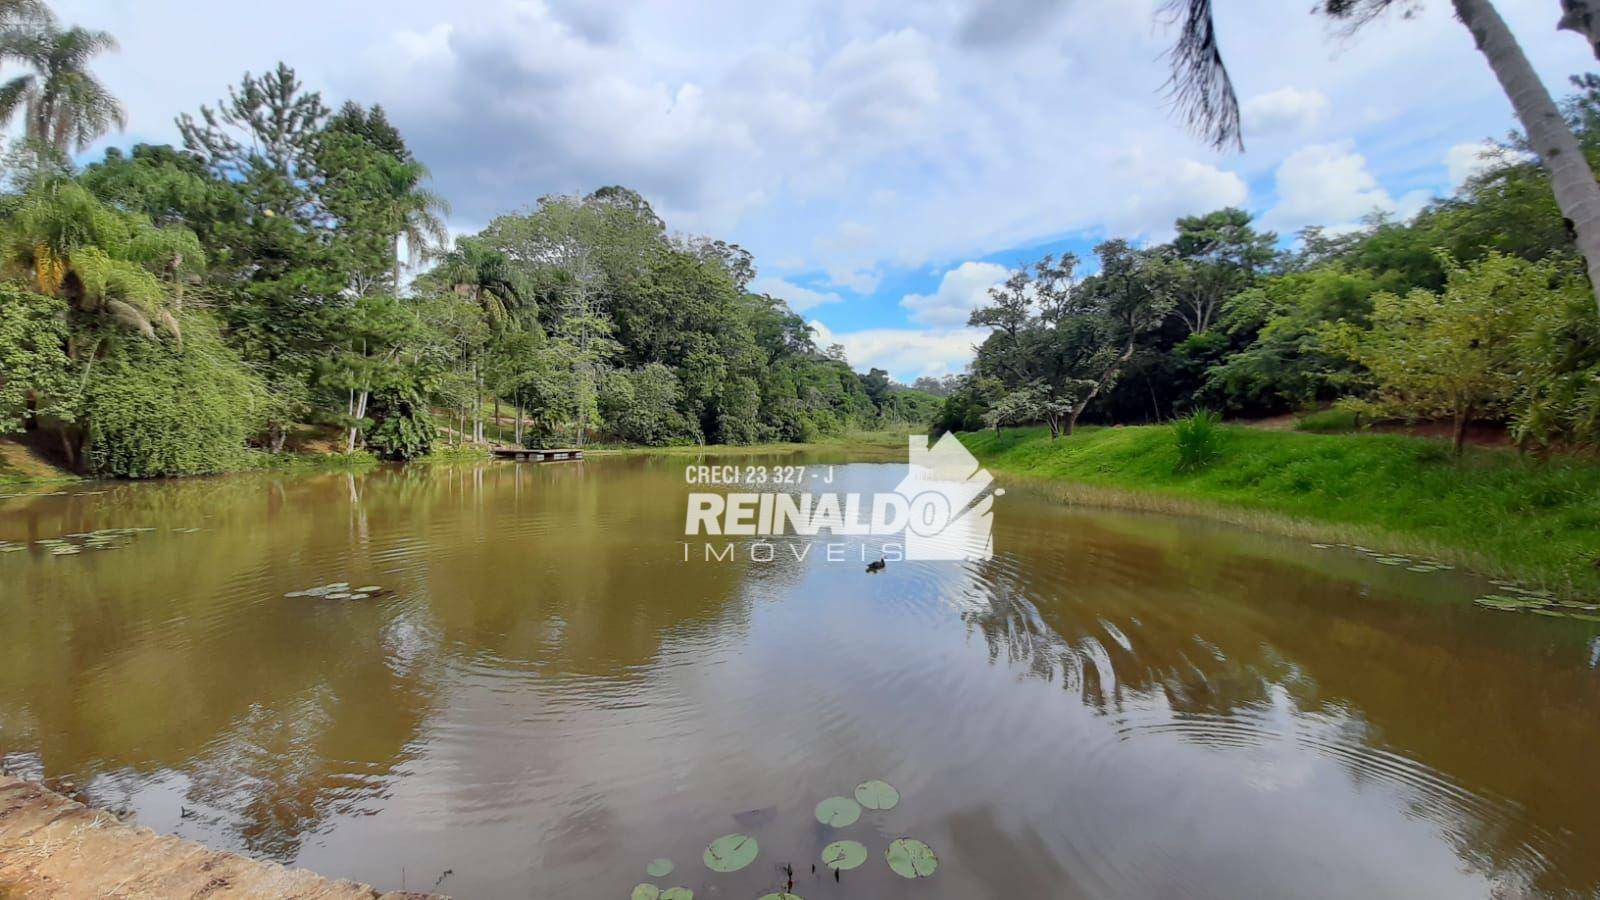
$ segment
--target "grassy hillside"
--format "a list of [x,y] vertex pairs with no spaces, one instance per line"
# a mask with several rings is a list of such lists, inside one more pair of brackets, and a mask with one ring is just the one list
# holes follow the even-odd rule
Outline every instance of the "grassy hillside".
[[1332,540],[1357,540],[1448,559],[1488,572],[1532,580],[1568,594],[1600,594],[1600,462],[1580,459],[1532,460],[1503,451],[1471,449],[1458,461],[1442,441],[1385,435],[1326,435],[1229,427],[1220,429],[1220,457],[1192,474],[1178,474],[1173,429],[1169,426],[1086,429],[1053,443],[1043,428],[964,434],[961,439],[994,472],[1032,481],[1067,501],[1213,515],[1233,522]]

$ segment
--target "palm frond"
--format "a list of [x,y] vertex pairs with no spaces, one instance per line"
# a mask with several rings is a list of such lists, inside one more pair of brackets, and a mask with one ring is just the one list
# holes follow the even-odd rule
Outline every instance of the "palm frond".
[[0,26],[35,25],[49,25],[54,23],[55,18],[48,5],[40,0],[0,0]]
[[1216,149],[1244,149],[1238,100],[1220,48],[1213,17],[1212,0],[1166,0],[1161,13],[1169,25],[1179,25],[1179,34],[1166,56],[1172,73],[1167,83],[1168,98],[1192,130],[1209,140]]

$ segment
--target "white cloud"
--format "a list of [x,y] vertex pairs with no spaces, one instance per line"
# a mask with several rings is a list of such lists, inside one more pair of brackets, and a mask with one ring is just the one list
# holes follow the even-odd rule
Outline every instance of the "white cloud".
[[874,367],[886,370],[897,380],[908,383],[921,376],[938,376],[962,372],[974,356],[974,347],[987,337],[987,330],[974,328],[922,329],[869,329],[851,332],[834,332],[818,320],[808,323],[816,332],[818,346],[842,345],[852,367],[862,372]]
[[1329,99],[1319,90],[1301,90],[1290,85],[1249,99],[1242,107],[1243,121],[1248,135],[1299,131],[1307,129],[1319,123],[1328,111]]
[[1521,155],[1490,140],[1457,143],[1446,152],[1445,161],[1452,187],[1459,187],[1471,178],[1484,172],[1518,159]]
[[935,292],[927,295],[909,293],[901,299],[900,306],[909,310],[911,319],[917,323],[934,326],[965,326],[972,310],[987,302],[989,289],[1008,278],[1009,271],[1006,267],[995,263],[969,261],[945,272]]
[[762,275],[753,280],[749,286],[749,290],[754,293],[762,293],[785,300],[790,308],[797,312],[802,312],[824,305],[841,302],[844,298],[837,293],[816,291],[794,283],[782,278]]
[[[1414,18],[1389,17],[1347,41],[1330,40],[1325,19],[1284,0],[1234,0],[1217,6],[1218,28],[1250,122],[1248,155],[1218,154],[1183,130],[1161,98],[1169,28],[1151,27],[1162,0],[959,0],[922,4],[890,0],[805,0],[760,6],[740,0],[704,0],[691,6],[622,0],[488,0],[451,6],[427,0],[302,1],[236,6],[228,29],[193,13],[193,0],[52,0],[60,18],[116,33],[123,50],[96,61],[96,71],[129,107],[130,132],[111,141],[175,141],[174,115],[217,100],[245,69],[261,73],[283,58],[334,107],[347,98],[384,105],[453,205],[455,228],[533,203],[541,195],[622,183],[640,190],[676,230],[711,233],[749,248],[768,272],[845,296],[873,291],[897,271],[969,260],[1070,236],[1116,234],[1161,239],[1176,216],[1251,200],[1245,185],[1266,184],[1308,134],[1350,136],[1373,183],[1342,194],[1363,207],[1402,177],[1409,187],[1445,187],[1441,159],[1452,144],[1505,131],[1512,123],[1503,93],[1445,2],[1423,4]],[[1544,1],[1508,0],[1500,8],[1549,86],[1593,62],[1582,42],[1551,30]],[[1279,213],[1305,224],[1353,205],[1300,194]],[[1447,84],[1415,74],[1448,71]]]
[[[1276,174],[1277,203],[1262,220],[1268,227],[1291,230],[1310,225],[1333,227],[1348,226],[1376,210],[1393,213],[1401,208],[1369,170],[1366,158],[1347,144],[1318,144],[1305,147],[1291,154],[1279,167]],[[1408,196],[1408,201],[1415,202],[1417,198]]]

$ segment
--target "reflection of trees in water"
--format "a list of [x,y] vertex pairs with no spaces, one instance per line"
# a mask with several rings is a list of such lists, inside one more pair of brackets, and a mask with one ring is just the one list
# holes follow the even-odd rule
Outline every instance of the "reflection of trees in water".
[[1582,638],[1542,624],[1486,617],[1467,604],[1439,604],[1404,593],[1426,583],[1378,572],[1378,587],[1317,570],[1302,546],[1274,539],[1207,533],[1202,526],[1151,517],[1080,516],[1052,531],[1025,523],[995,541],[1006,553],[980,569],[987,603],[970,606],[962,616],[985,641],[991,659],[1060,685],[1086,706],[1123,721],[1125,740],[1144,727],[1167,732],[1189,742],[1226,750],[1291,739],[1302,750],[1335,760],[1353,781],[1394,784],[1414,815],[1432,820],[1468,867],[1540,891],[1592,890],[1600,881],[1600,816],[1592,792],[1573,789],[1592,772],[1591,750],[1600,740],[1600,723],[1593,714],[1596,690]]
[[628,675],[658,658],[664,637],[677,630],[744,628],[748,610],[731,603],[747,576],[744,565],[681,560],[686,487],[630,460],[609,460],[604,464],[493,464],[467,480],[454,470],[442,473],[450,499],[411,523],[423,541],[406,570],[424,582],[430,617],[450,651],[470,663],[556,675]]
[[[307,835],[336,815],[361,813],[385,796],[395,769],[419,752],[419,736],[449,684],[464,669],[630,680],[660,656],[667,635],[745,628],[748,608],[737,602],[747,565],[681,563],[684,484],[639,462],[581,465],[501,465],[387,468],[364,474],[258,475],[115,487],[107,495],[30,500],[0,523],[11,539],[34,539],[115,526],[154,526],[121,549],[87,552],[67,560],[17,559],[1,605],[0,751],[35,755],[44,773],[94,785],[110,804],[180,772],[193,827],[221,829],[251,852],[287,861]],[[282,593],[336,580],[381,584],[397,593],[365,604],[282,598]]]

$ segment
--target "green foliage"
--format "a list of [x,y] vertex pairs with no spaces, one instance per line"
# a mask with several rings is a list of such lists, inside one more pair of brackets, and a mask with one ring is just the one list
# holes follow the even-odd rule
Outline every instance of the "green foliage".
[[1535,311],[1535,324],[1518,338],[1518,351],[1523,364],[1516,371],[1518,386],[1512,409],[1512,432],[1519,443],[1553,446],[1593,447],[1600,444],[1600,322],[1588,293],[1577,283],[1566,293],[1565,302],[1553,302]]
[[374,393],[368,415],[375,424],[366,436],[367,447],[382,458],[390,460],[410,460],[425,456],[432,452],[436,436],[436,430],[426,410],[425,399],[411,384],[384,388]]
[[170,340],[133,341],[110,345],[104,358],[93,360],[93,374],[84,393],[82,413],[87,423],[87,468],[94,474],[136,478],[216,472],[239,467],[244,460],[246,439],[260,427],[266,388],[224,343],[215,322],[197,313],[184,317],[186,339],[181,346]]
[[1600,522],[1600,465],[1581,459],[1536,460],[1492,450],[1471,449],[1457,462],[1438,441],[1389,435],[1321,435],[1242,428],[1227,429],[1227,452],[1207,468],[1180,474],[1178,451],[1169,426],[1087,429],[1070,439],[1051,442],[1043,428],[974,433],[961,438],[989,470],[1077,485],[1106,499],[1110,492],[1138,492],[1140,508],[1226,509],[1248,522],[1252,514],[1316,523],[1322,535],[1332,526],[1348,530],[1353,540],[1384,538],[1402,547],[1412,542],[1433,551],[1453,547],[1472,555],[1459,558],[1511,574],[1579,590],[1600,590],[1600,572],[1593,563]]
[[681,393],[676,376],[670,368],[660,363],[651,363],[637,370],[609,372],[603,385],[600,401],[601,409],[610,437],[620,442],[652,446],[683,442],[693,438],[691,425],[678,409]]
[[1174,422],[1172,426],[1173,439],[1177,454],[1176,471],[1180,473],[1194,472],[1209,466],[1221,456],[1222,448],[1221,417],[1214,412],[1202,409]]
[[1372,398],[1345,400],[1345,407],[1410,418],[1448,418],[1455,425],[1458,448],[1465,425],[1475,416],[1507,417],[1527,371],[1522,341],[1543,309],[1562,308],[1587,287],[1549,263],[1530,263],[1493,252],[1481,261],[1463,266],[1443,257],[1448,281],[1440,293],[1417,288],[1402,296],[1386,292],[1373,296],[1372,328],[1364,330],[1346,321],[1322,329],[1325,342],[1365,366],[1376,384]]
[[71,420],[74,416],[76,388],[72,364],[65,350],[68,341],[67,308],[63,301],[27,292],[10,285],[0,284],[0,434],[20,431],[32,420],[43,417]]

